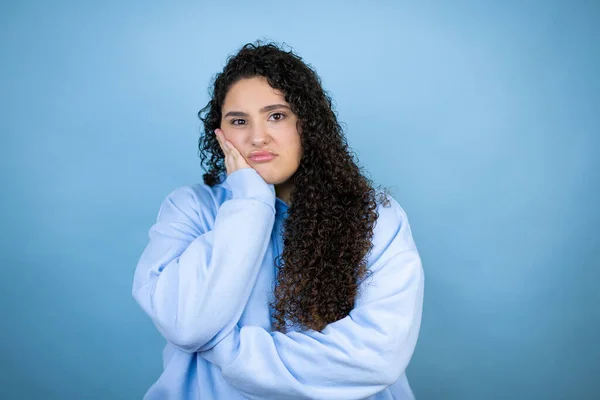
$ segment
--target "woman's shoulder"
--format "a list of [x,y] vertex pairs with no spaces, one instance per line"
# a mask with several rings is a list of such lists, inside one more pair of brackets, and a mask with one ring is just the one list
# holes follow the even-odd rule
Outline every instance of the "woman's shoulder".
[[376,209],[378,216],[373,229],[373,247],[370,253],[369,259],[369,264],[383,258],[391,257],[401,252],[413,250],[417,250],[413,237],[411,228],[406,211],[401,205],[397,199],[392,196],[388,191],[377,190],[377,207]]
[[[216,216],[219,207],[225,201],[229,195],[227,189],[221,184],[210,186],[202,182],[198,182],[179,186],[169,192],[164,199],[160,207],[159,214],[159,218],[164,217],[171,219],[187,219],[198,223],[212,225]],[[166,214],[172,214],[170,217]]]

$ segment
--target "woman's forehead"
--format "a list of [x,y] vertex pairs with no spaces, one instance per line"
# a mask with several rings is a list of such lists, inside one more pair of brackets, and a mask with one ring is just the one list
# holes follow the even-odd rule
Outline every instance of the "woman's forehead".
[[286,102],[282,91],[271,87],[265,78],[261,77],[254,77],[252,78],[246,78],[239,81],[232,85],[228,91],[223,104],[223,108],[236,107],[250,107],[259,109],[277,103],[290,106]]

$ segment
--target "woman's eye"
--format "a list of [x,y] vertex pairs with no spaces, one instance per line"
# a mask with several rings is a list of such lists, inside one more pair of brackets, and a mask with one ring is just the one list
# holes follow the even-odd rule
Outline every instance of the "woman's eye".
[[286,116],[282,113],[275,113],[271,115],[271,118],[277,121],[282,119]]
[[231,124],[234,125],[243,125],[245,124],[245,120],[241,119],[235,119],[231,121]]

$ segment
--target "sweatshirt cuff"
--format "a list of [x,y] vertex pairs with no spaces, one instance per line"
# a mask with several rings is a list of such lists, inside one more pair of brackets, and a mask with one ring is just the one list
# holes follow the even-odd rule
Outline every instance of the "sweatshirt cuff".
[[232,192],[232,199],[253,198],[259,199],[274,207],[275,201],[275,189],[273,184],[267,184],[254,168],[243,168],[233,172],[225,179]]
[[213,347],[209,350],[203,351],[200,354],[204,359],[217,366],[222,370],[229,364],[234,361],[239,352],[240,340],[240,329],[236,324],[232,331]]

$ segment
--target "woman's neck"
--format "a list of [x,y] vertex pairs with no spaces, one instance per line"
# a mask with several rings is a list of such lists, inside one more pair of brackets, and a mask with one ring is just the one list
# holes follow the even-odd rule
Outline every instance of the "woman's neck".
[[275,188],[276,196],[287,204],[290,205],[290,201],[291,193],[293,187],[291,183],[292,182],[287,181],[286,182],[276,185],[275,184]]

